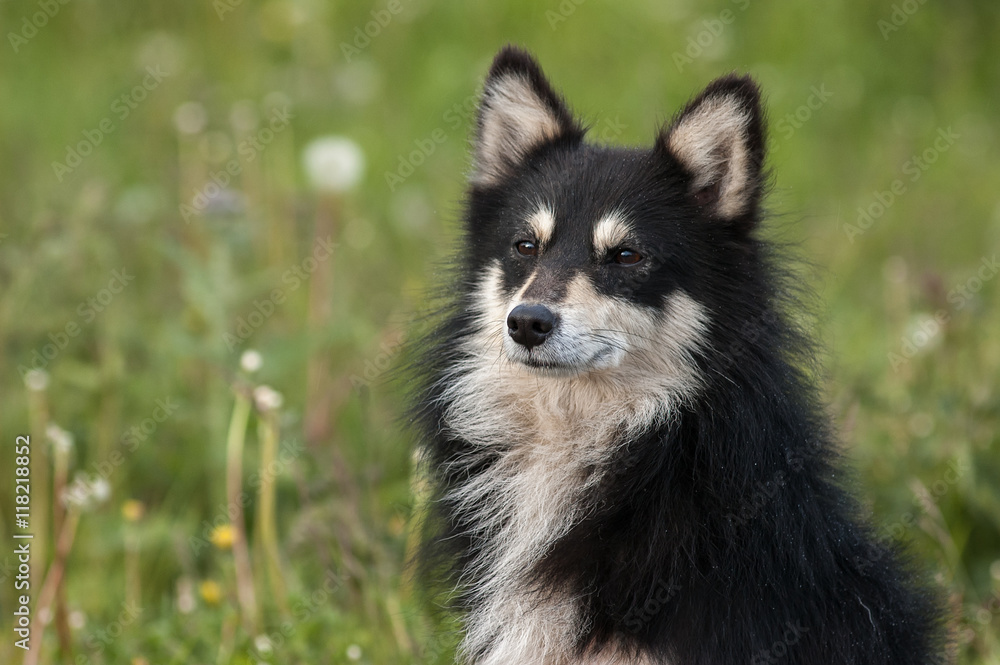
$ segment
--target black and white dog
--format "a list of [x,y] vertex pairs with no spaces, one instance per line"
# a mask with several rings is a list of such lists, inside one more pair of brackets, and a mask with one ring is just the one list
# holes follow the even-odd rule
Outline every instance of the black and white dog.
[[480,665],[587,664],[756,665],[766,663],[822,665],[942,663],[943,613],[935,593],[918,581],[895,548],[877,542],[846,489],[814,381],[807,343],[789,317],[791,280],[781,276],[773,249],[759,237],[765,142],[759,89],[749,77],[727,76],[713,82],[662,130],[649,150],[594,146],[529,54],[509,46],[498,54],[488,75],[479,111],[458,274],[440,323],[424,341],[415,418],[423,434],[422,461],[434,489],[434,513],[427,530],[427,571],[437,583],[444,571],[466,614],[462,660]]

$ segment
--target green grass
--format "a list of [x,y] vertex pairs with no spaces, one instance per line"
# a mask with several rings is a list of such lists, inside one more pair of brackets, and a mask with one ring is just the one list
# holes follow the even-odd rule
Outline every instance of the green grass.
[[[399,344],[455,237],[469,129],[468,104],[495,50],[508,40],[530,46],[581,115],[616,143],[647,143],[660,123],[712,78],[731,69],[755,73],[767,93],[771,119],[774,233],[798,244],[818,296],[815,333],[824,345],[830,406],[876,519],[890,536],[908,539],[952,596],[962,663],[1000,664],[1000,335],[1000,289],[993,274],[966,295],[958,292],[1000,249],[999,7],[993,2],[925,3],[884,39],[878,21],[892,19],[893,3],[628,2],[448,3],[408,0],[359,54],[343,49],[387,2],[333,4],[310,0],[243,1],[220,16],[212,2],[148,5],[72,0],[15,50],[9,36],[40,8],[36,3],[2,3],[5,43],[0,48],[0,420],[2,437],[0,536],[13,544],[13,438],[34,433],[34,510],[44,509],[44,423],[53,421],[73,435],[69,474],[106,472],[111,498],[82,512],[66,569],[69,653],[61,654],[54,624],[45,629],[43,663],[345,663],[450,662],[456,628],[421,604],[403,570],[412,504],[410,443],[394,424],[401,408],[383,369],[402,360]],[[247,626],[236,599],[233,554],[207,542],[211,525],[226,522],[226,439],[237,383],[270,384],[284,396],[275,488],[277,535],[288,598],[284,610],[272,591],[253,491],[247,493],[248,542],[261,612],[258,626]],[[352,138],[368,162],[362,184],[335,200],[312,189],[302,165],[304,147],[328,133]],[[1,661],[20,661],[10,624],[15,599],[12,545],[0,555]],[[182,211],[233,158],[240,166],[225,204],[186,220]],[[50,344],[65,346],[43,363],[50,385],[30,401],[19,371]],[[861,236],[845,230],[899,178],[902,191]],[[261,449],[257,416],[251,416],[243,453],[243,489],[251,488]],[[233,350],[226,342],[276,288],[282,300]],[[246,141],[286,105],[293,116],[260,150]],[[73,169],[54,168],[87,133],[101,140]],[[948,128],[959,136],[923,169],[913,163]],[[421,144],[430,152],[399,185],[386,182]],[[334,255],[309,273],[315,236],[335,241]],[[240,374],[240,353],[259,349],[265,364],[252,378]],[[166,74],[138,101],[132,92],[157,64]],[[133,523],[121,515],[126,500],[142,501],[146,513]],[[171,400],[177,409],[157,423],[157,400]],[[921,348],[898,363],[906,338]],[[272,653],[259,653],[262,635],[271,635]],[[196,131],[179,133],[177,117]]]

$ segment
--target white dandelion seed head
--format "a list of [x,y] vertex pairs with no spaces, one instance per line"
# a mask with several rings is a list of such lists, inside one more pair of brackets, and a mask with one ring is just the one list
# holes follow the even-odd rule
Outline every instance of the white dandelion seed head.
[[254,638],[254,644],[258,652],[266,655],[272,651],[272,645],[268,636],[264,635],[259,635]]
[[194,101],[189,101],[180,105],[176,110],[174,114],[174,122],[177,129],[181,134],[195,135],[199,134],[204,130],[207,125],[208,119],[207,111],[201,103]]
[[83,509],[90,502],[90,487],[84,475],[77,474],[73,482],[65,488],[61,494],[60,499],[65,507],[75,507]]
[[261,385],[254,389],[253,394],[253,399],[256,406],[261,412],[270,412],[279,409],[283,403],[283,396],[278,392],[266,385]]
[[72,450],[74,443],[74,438],[71,433],[63,429],[55,423],[49,423],[46,429],[46,434],[48,438],[52,443],[54,449],[59,452],[66,453]]
[[107,480],[103,478],[97,478],[91,486],[91,492],[94,500],[97,504],[101,504],[107,501],[111,495],[111,487]]
[[86,616],[82,611],[74,610],[69,613],[68,619],[70,627],[76,630],[79,630],[85,627],[86,623]]
[[49,382],[49,375],[46,371],[37,369],[32,369],[24,374],[24,382],[29,391],[36,392],[41,392],[47,389]]
[[257,350],[249,349],[241,354],[240,363],[241,368],[246,372],[251,374],[256,372],[262,367],[263,361],[262,356]]
[[363,152],[358,144],[352,140],[344,137],[329,136],[316,139],[307,145],[303,154],[303,161],[306,173],[311,184],[319,191],[329,193],[338,193],[350,190],[360,182],[365,166],[365,160]]

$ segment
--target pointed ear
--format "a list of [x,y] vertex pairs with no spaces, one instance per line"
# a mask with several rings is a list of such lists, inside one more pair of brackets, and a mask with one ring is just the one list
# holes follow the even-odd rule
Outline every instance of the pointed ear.
[[763,122],[759,88],[749,76],[730,75],[715,80],[677,116],[659,137],[658,148],[664,149],[679,162],[691,177],[691,195],[696,203],[714,216],[730,221],[755,210],[760,196],[764,155]]
[[546,143],[562,139],[581,140],[584,132],[576,123],[562,99],[555,93],[536,62],[526,51],[508,45],[497,54],[486,80],[479,108],[477,129],[474,147],[474,167],[470,180],[473,185],[490,185],[498,183],[520,165],[531,151]]

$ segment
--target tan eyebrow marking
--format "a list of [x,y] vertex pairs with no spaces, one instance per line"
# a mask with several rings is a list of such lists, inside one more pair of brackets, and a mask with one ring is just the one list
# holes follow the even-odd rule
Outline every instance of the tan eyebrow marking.
[[593,245],[597,253],[603,253],[615,248],[625,241],[631,232],[631,224],[619,213],[613,212],[600,219],[595,226],[593,232]]
[[536,236],[537,241],[541,245],[546,245],[552,238],[554,234],[555,224],[555,219],[553,211],[547,206],[542,206],[527,219]]

